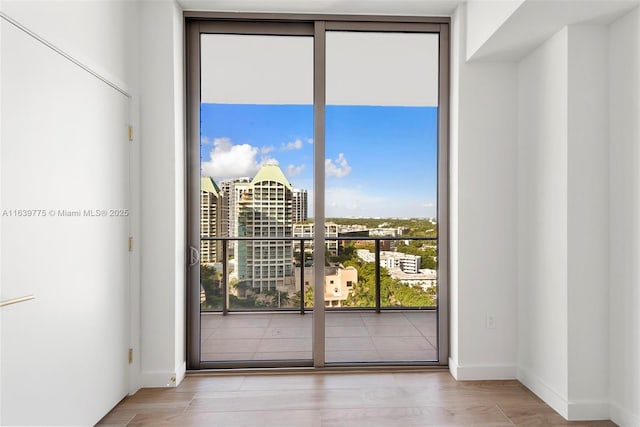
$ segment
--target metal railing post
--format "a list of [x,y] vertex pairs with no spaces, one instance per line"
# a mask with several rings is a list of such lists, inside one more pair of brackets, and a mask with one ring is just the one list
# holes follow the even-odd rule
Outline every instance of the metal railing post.
[[300,314],[303,315],[305,314],[305,298],[304,279],[305,259],[305,255],[304,240],[300,239],[300,281],[301,285],[300,296]]
[[375,307],[376,313],[380,313],[381,307],[381,285],[380,280],[381,282],[380,271],[380,239],[375,239]]
[[223,305],[222,309],[223,315],[227,315],[229,307],[228,279],[227,268],[227,240],[222,238],[222,284],[222,303]]

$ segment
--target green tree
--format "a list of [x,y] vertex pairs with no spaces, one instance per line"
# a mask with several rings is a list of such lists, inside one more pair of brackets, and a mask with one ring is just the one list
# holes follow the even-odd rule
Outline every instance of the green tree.
[[348,261],[357,259],[357,256],[355,244],[352,242],[347,242],[344,247],[340,249],[338,256],[333,256],[329,258],[330,262],[343,264]]
[[[382,307],[388,307],[392,306],[403,307],[431,307],[435,306],[433,295],[419,287],[415,287],[401,282],[392,278],[385,267],[380,269],[380,303]],[[358,271],[358,281],[353,288],[344,304],[345,306],[360,307],[375,307],[375,264],[356,261],[348,261],[345,266],[354,266]]]
[[314,296],[314,288],[311,284],[305,291],[304,296],[304,301],[305,307],[313,308]]
[[214,266],[210,265],[201,264],[200,269],[200,282],[205,294],[205,301],[201,304],[201,308],[205,310],[213,310],[222,308],[222,295],[221,282],[222,274]]

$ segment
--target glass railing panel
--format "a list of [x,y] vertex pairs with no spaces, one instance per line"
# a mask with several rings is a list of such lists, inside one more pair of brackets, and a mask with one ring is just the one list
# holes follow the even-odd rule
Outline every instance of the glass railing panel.
[[[324,290],[324,304],[327,309],[342,309],[359,308],[380,310],[391,309],[435,309],[437,305],[437,239],[433,237],[407,237],[400,239],[363,237],[359,238],[340,237],[333,241],[326,240],[326,250]],[[267,238],[251,239],[209,238],[202,241],[217,246],[219,254],[216,260],[201,261],[201,307],[202,311],[291,310],[313,309],[313,289],[315,280],[313,270],[313,245],[310,237],[294,238]],[[222,263],[226,256],[226,270]],[[304,294],[304,305],[300,299]]]
[[311,247],[308,242],[302,242],[305,246],[304,259],[301,258],[300,241],[289,238],[280,238],[266,239],[262,238],[253,240],[246,239],[234,241],[234,251],[229,255],[228,282],[229,301],[227,306],[230,311],[256,311],[298,310],[302,308],[301,295],[305,295],[308,300],[307,292],[301,289],[303,284],[308,284],[312,277],[311,265],[304,266],[305,262],[309,263],[313,256]]
[[[232,250],[226,251],[226,269],[219,268],[221,302],[201,315],[201,360],[226,366],[232,364],[270,366],[285,361],[307,361],[311,359],[311,334],[312,314],[305,314],[304,304],[313,305],[312,268],[313,246],[308,242],[276,237],[255,239],[240,239],[218,238]],[[206,297],[207,302],[213,298]]]
[[338,251],[334,255],[327,255],[328,263],[326,268],[325,303],[326,308],[366,308],[378,310],[391,309],[434,309],[437,305],[437,241],[435,237],[408,237],[401,239],[364,237],[360,238],[342,238]]
[[[437,241],[434,232],[432,237],[406,237],[402,240],[376,237],[344,238],[341,242],[339,253],[327,259],[335,266],[325,268],[327,288],[325,292],[326,320],[326,363],[350,363],[357,362],[380,363],[405,363],[433,361],[437,360],[437,296]],[[348,294],[338,303],[334,302],[329,294],[332,290],[338,293],[338,285],[345,285]],[[352,275],[347,279],[339,280],[349,270]]]

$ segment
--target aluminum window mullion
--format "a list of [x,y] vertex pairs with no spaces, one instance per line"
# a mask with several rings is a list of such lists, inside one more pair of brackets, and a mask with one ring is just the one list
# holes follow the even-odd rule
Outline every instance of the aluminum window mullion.
[[314,22],[318,21],[333,22],[367,22],[400,23],[409,24],[413,23],[426,24],[430,24],[451,23],[451,18],[444,16],[439,17],[390,15],[328,14],[295,13],[235,12],[213,12],[191,11],[184,11],[183,14],[187,20],[198,20],[204,23],[208,20],[212,20],[234,22],[245,22],[249,21],[264,22]]
[[312,22],[293,22],[289,23],[275,22],[249,22],[227,21],[209,21],[200,23],[200,32],[210,34],[237,34],[260,35],[298,36],[313,36],[314,32],[314,27]]
[[450,40],[449,25],[441,25],[439,36],[439,59],[438,144],[438,172],[437,195],[437,224],[438,248],[437,293],[438,365],[448,366],[449,350],[449,297],[448,293],[450,272],[449,263],[450,250],[449,239],[449,110],[450,106],[449,101]]
[[314,291],[312,343],[312,352],[315,368],[325,367],[325,319],[324,290],[325,274],[324,270],[325,256],[325,125],[325,86],[326,30],[324,21],[316,21],[314,35],[314,253],[313,257]]
[[430,33],[436,33],[440,32],[441,25],[430,23],[409,23],[387,22],[377,22],[373,21],[359,22],[330,21],[326,23],[326,31],[352,31],[375,32],[396,32],[405,33],[409,32]]
[[[200,158],[199,149],[200,117],[200,32],[199,23],[193,22],[186,27],[187,47],[186,64],[187,86],[187,107],[189,112],[187,126],[187,183],[187,218],[200,210]],[[195,266],[187,264],[187,290],[186,297],[187,313],[186,320],[187,370],[200,369],[201,355],[201,348],[200,335],[201,331],[200,294],[200,263],[198,262]],[[201,249],[200,238],[200,221],[187,220],[187,252],[192,248]]]

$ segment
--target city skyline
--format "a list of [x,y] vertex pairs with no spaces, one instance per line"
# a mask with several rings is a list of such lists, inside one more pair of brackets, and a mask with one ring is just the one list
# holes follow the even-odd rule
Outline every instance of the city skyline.
[[[409,217],[428,218],[436,216],[437,172],[437,107],[339,106],[326,106],[325,187],[325,215],[329,217]],[[304,105],[201,104],[201,172],[203,176],[211,176],[217,183],[239,177],[253,177],[263,163],[277,163],[293,187],[307,190],[309,194],[309,216],[313,218],[313,106]]]

